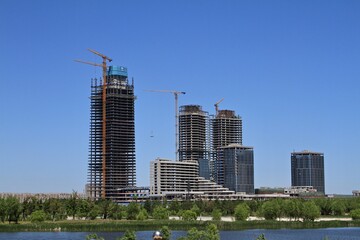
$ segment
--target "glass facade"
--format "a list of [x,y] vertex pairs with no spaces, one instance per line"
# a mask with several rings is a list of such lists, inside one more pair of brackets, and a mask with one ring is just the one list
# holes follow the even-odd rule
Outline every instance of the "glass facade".
[[236,192],[244,192],[248,194],[254,194],[254,156],[252,147],[248,147],[237,145],[234,146],[230,145],[223,148],[223,157],[224,167],[223,165],[224,173],[224,186]]
[[325,190],[324,167],[324,157],[323,153],[319,153],[304,151],[302,152],[295,152],[291,154],[291,168],[292,186],[314,186],[312,187],[318,190],[316,191],[325,194]]

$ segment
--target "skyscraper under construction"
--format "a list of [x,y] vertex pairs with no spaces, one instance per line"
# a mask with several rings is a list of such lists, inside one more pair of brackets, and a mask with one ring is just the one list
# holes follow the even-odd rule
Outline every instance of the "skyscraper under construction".
[[226,147],[231,144],[235,144],[242,145],[242,121],[241,117],[235,114],[235,111],[229,110],[218,110],[216,115],[211,121],[212,146],[211,147],[212,149],[211,154],[212,152],[211,166],[214,180],[219,184],[224,185],[225,177],[225,163],[223,155],[224,149],[223,147]]
[[130,84],[128,78],[127,67],[110,66],[107,70],[105,82],[99,81],[93,78],[91,86],[91,103],[90,126],[89,152],[88,175],[88,193],[92,198],[97,199],[104,198],[119,201],[123,198],[118,190],[136,186],[135,136],[135,124],[134,103],[135,101],[133,80]]
[[207,134],[208,130],[208,113],[202,110],[202,107],[198,105],[186,105],[180,107],[179,120],[179,161],[199,161],[199,159],[208,159],[208,139]]

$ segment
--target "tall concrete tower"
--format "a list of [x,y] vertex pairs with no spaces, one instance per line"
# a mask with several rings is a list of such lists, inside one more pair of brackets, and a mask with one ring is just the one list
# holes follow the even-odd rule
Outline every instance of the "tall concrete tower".
[[180,107],[179,120],[179,161],[198,161],[201,159],[208,159],[208,145],[207,141],[208,129],[208,113],[202,110],[202,107],[198,105],[186,105]]
[[[88,194],[95,199],[99,199],[104,196],[115,201],[122,201],[118,189],[132,187],[136,186],[136,170],[135,147],[135,124],[134,103],[135,99],[134,92],[134,84],[128,82],[128,78],[127,67],[109,66],[106,78],[106,100],[104,104],[103,91],[104,87],[102,82],[95,79],[92,80],[91,89],[90,127],[89,146],[88,179]],[[106,138],[105,164],[103,161],[103,138]],[[105,135],[103,133],[103,125],[105,115],[106,127]],[[107,110],[103,116],[103,108]]]

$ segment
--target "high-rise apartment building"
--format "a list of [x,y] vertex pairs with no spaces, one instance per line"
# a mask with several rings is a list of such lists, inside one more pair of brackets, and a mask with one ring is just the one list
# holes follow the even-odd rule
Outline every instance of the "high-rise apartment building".
[[[134,103],[135,99],[134,92],[134,84],[128,82],[128,78],[127,67],[110,66],[107,72],[105,88],[103,83],[95,79],[92,80],[91,91],[90,133],[89,146],[88,179],[88,192],[89,196],[95,199],[104,198],[116,201],[122,200],[119,194],[119,189],[134,187],[136,183],[135,141],[135,124]],[[107,92],[103,96],[103,88]],[[103,115],[103,109],[107,110]],[[106,145],[103,149],[103,141]],[[106,126],[104,134],[104,126]],[[105,154],[102,153],[105,149]]]
[[225,164],[223,156],[223,148],[231,144],[235,144],[242,145],[242,118],[234,113],[236,111],[228,110],[219,110],[214,118],[212,118],[210,122],[211,130],[211,159],[210,166],[212,174],[212,178],[219,184],[224,184],[224,170]]
[[324,154],[322,153],[306,151],[296,152],[291,153],[291,179],[293,187],[300,186],[311,186],[317,190],[317,192],[324,193],[325,195],[325,189],[324,166]]
[[222,153],[220,161],[224,163],[223,168],[223,186],[232,190],[236,192],[243,192],[249,194],[254,194],[254,155],[253,148],[244,146],[237,144],[231,144],[225,147],[221,147]]
[[186,105],[180,107],[179,118],[179,161],[199,161],[199,159],[209,159],[208,142],[208,113],[202,110],[202,107],[198,105]]

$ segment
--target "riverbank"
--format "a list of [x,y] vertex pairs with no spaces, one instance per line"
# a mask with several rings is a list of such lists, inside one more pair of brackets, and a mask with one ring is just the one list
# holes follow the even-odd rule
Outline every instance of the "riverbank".
[[360,227],[360,221],[322,221],[318,222],[280,221],[260,221],[256,220],[252,221],[234,221],[230,222],[224,221],[190,221],[168,220],[146,220],[142,221],[116,220],[65,220],[67,221],[45,222],[39,223],[21,222],[17,224],[0,223],[0,232],[38,232],[36,231],[43,232],[60,231],[67,232],[98,232],[107,231],[105,232],[131,230],[142,231],[158,229],[163,226],[167,226],[173,230],[188,230],[193,227],[200,229],[204,229],[209,222],[216,224],[219,230],[235,230],[258,229],[279,229],[283,228],[290,229],[332,228],[347,227]]

